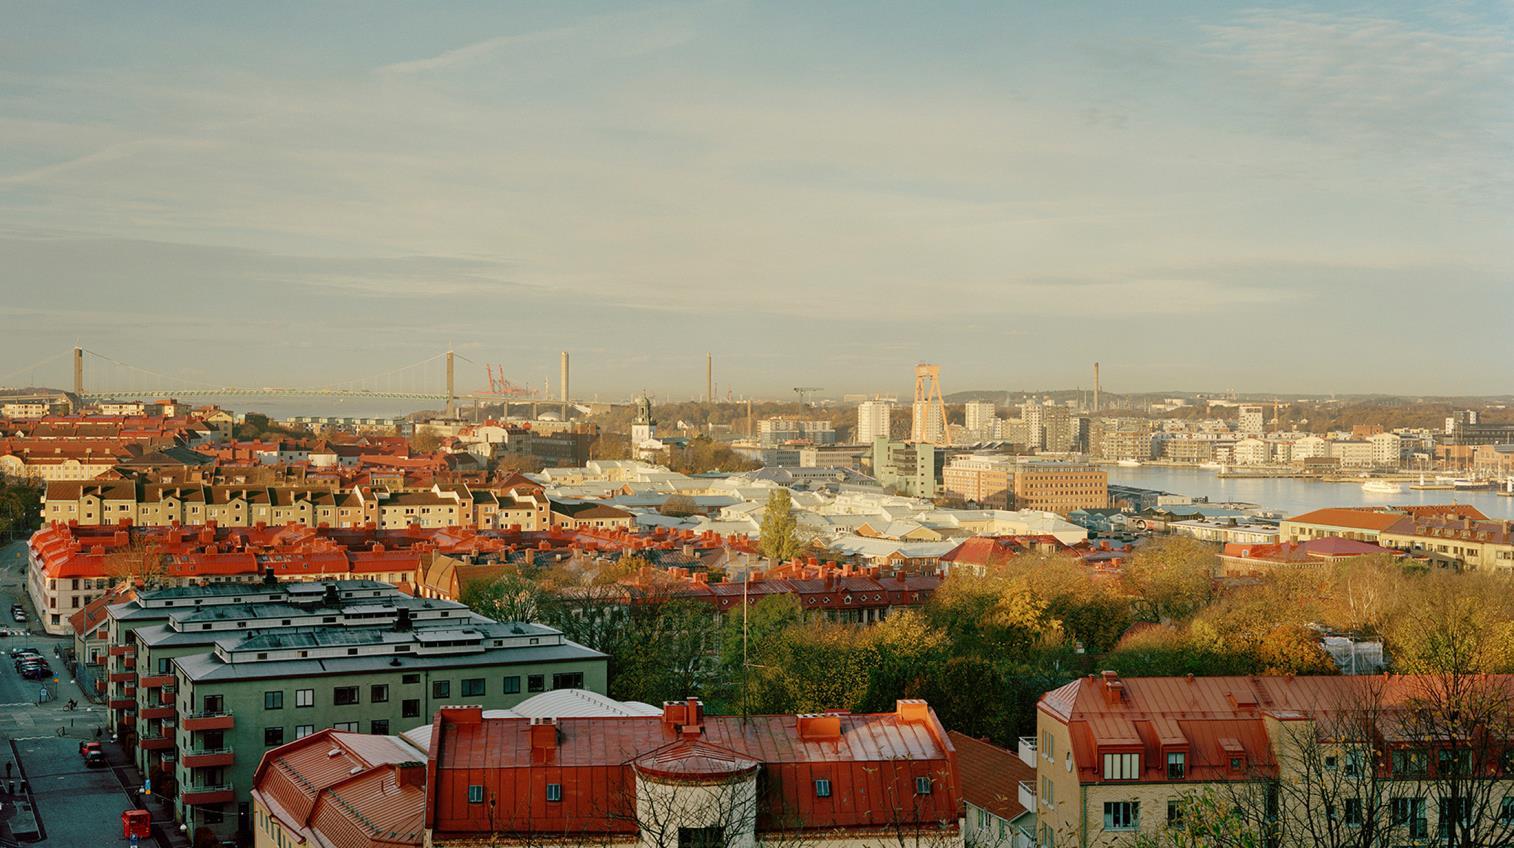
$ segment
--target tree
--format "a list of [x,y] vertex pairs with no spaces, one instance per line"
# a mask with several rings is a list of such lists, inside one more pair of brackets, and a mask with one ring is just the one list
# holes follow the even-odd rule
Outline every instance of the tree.
[[503,573],[491,581],[479,581],[466,585],[462,593],[461,601],[475,612],[497,621],[508,622],[537,622],[543,619],[544,593],[538,584],[515,571]]
[[106,554],[104,560],[104,571],[118,582],[135,583],[148,588],[154,588],[163,584],[167,575],[167,565],[162,546],[157,539],[138,531],[129,533],[127,544]]
[[1214,549],[1204,543],[1185,537],[1170,537],[1139,548],[1124,570],[1121,578],[1143,616],[1154,621],[1168,621],[1188,616],[1209,602],[1212,595],[1212,581],[1216,558]]
[[687,517],[700,514],[700,510],[692,497],[682,494],[672,494],[658,507],[658,512],[663,515],[673,517]]
[[766,505],[760,529],[760,549],[764,556],[776,562],[788,561],[802,548],[797,531],[797,522],[792,512],[792,499],[787,489],[779,488],[771,493]]

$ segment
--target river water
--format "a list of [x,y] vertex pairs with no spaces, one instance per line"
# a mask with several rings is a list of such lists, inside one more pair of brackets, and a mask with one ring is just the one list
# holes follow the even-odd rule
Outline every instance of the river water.
[[1110,483],[1164,491],[1196,497],[1206,496],[1211,502],[1234,501],[1256,504],[1265,509],[1291,515],[1328,507],[1407,505],[1457,503],[1473,505],[1492,519],[1514,519],[1514,497],[1503,497],[1490,490],[1412,490],[1405,484],[1401,494],[1377,494],[1363,491],[1358,483],[1330,483],[1309,479],[1271,478],[1219,478],[1214,470],[1153,466],[1123,467],[1106,465]]

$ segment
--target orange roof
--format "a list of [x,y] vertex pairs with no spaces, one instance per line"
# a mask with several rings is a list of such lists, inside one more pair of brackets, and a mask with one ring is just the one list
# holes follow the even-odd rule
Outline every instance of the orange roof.
[[423,754],[399,737],[345,733],[327,729],[266,752],[255,773],[252,793],[287,828],[316,844],[336,848],[368,848],[372,846],[420,846],[425,800]]
[[1381,532],[1406,519],[1404,514],[1380,512],[1349,508],[1324,508],[1286,519],[1290,523],[1330,526]]

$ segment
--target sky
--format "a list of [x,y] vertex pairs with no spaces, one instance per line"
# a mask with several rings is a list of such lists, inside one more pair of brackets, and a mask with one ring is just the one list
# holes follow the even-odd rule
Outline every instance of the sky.
[[[1514,304],[1514,9],[1510,2],[1329,4],[949,2],[383,3],[3,3],[7,34],[0,44],[0,385],[68,384],[67,350],[75,344],[163,377],[166,385],[332,385],[397,370],[388,380],[440,383],[439,351],[458,351],[460,389],[482,387],[485,363],[501,363],[513,381],[556,389],[558,350],[572,352],[574,395],[617,399],[643,390],[680,400],[704,393],[704,353],[713,352],[719,395],[784,397],[797,385],[826,387],[824,394],[910,391],[915,362],[939,363],[945,391],[1087,387],[1097,359],[1108,391],[1508,393]],[[99,359],[89,375],[118,389],[151,378]]]

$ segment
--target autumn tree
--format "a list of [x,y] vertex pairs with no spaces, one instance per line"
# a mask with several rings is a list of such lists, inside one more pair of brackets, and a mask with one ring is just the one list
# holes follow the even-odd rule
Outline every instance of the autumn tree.
[[691,496],[679,493],[669,496],[658,508],[658,512],[663,515],[671,517],[687,517],[700,514],[700,510],[695,501]]
[[802,546],[797,529],[797,521],[793,515],[791,495],[787,489],[778,488],[771,493],[766,504],[760,528],[760,550],[765,557],[776,562],[787,561],[796,555]]
[[542,620],[545,597],[543,589],[535,582],[512,569],[501,574],[492,580],[471,582],[465,586],[460,600],[475,612],[497,621],[508,622],[537,622]]
[[1122,580],[1142,616],[1152,621],[1168,621],[1185,617],[1203,607],[1211,599],[1213,574],[1216,562],[1215,550],[1212,546],[1186,537],[1168,537],[1139,548],[1122,573]]

